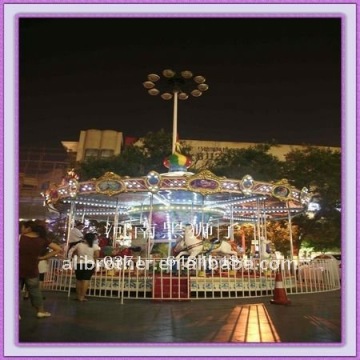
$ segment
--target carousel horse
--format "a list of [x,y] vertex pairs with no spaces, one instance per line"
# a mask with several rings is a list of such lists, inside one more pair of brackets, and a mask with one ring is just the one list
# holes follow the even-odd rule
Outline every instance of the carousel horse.
[[269,259],[271,256],[270,244],[272,243],[271,241],[264,238],[265,237],[260,237],[260,247],[261,249],[260,254],[260,258],[263,259]]
[[221,241],[216,240],[208,241],[204,241],[200,239],[195,236],[193,226],[188,223],[185,227],[184,236],[175,246],[174,251],[177,253],[176,258],[177,259],[184,255],[188,255],[190,257],[195,257],[201,254],[205,254],[212,253],[221,254],[225,256],[228,255],[238,255],[236,251],[232,250],[231,244],[226,241],[221,240]]

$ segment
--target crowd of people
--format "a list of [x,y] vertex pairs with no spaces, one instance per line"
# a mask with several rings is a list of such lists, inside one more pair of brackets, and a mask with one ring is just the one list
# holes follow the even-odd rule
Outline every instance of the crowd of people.
[[30,299],[31,305],[35,308],[37,318],[43,318],[50,317],[51,313],[45,310],[44,305],[45,298],[42,293],[42,286],[48,267],[48,259],[56,256],[60,254],[68,259],[72,259],[75,267],[76,287],[76,292],[77,300],[82,302],[87,301],[86,294],[89,286],[89,282],[95,270],[93,265],[100,254],[100,249],[96,233],[84,233],[84,223],[77,221],[74,226],[70,231],[68,245],[65,250],[59,245],[49,240],[46,223],[40,220],[22,222],[20,226],[19,247],[19,281],[20,291],[24,292],[23,299]]
[[139,251],[142,249],[137,247],[132,247],[125,249],[118,244],[115,247],[111,246],[111,240],[103,235],[98,237],[97,233],[85,228],[85,224],[80,221],[76,221],[69,233],[68,241],[65,247],[61,246],[56,243],[49,240],[46,224],[44,221],[37,220],[23,222],[20,227],[19,248],[19,266],[20,290],[23,291],[23,299],[30,299],[31,304],[36,310],[36,316],[39,318],[45,318],[51,316],[51,313],[45,310],[44,305],[45,298],[42,293],[43,284],[45,275],[48,271],[48,259],[52,257],[59,256],[72,261],[76,279],[76,300],[83,302],[87,301],[86,295],[90,282],[91,278],[95,271],[96,260],[100,257],[109,256],[122,256],[130,254],[132,250]]

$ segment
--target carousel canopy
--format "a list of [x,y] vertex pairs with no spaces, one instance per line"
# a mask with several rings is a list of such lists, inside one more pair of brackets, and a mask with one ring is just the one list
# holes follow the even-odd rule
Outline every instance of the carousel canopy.
[[240,179],[231,179],[216,176],[207,169],[197,174],[186,172],[171,172],[164,174],[153,172],[141,177],[125,177],[109,172],[96,179],[80,182],[76,176],[70,176],[60,185],[53,184],[44,195],[46,205],[54,209],[58,209],[72,203],[76,203],[76,216],[84,214],[102,219],[117,213],[123,220],[129,220],[141,224],[144,215],[151,213],[166,217],[170,212],[176,221],[187,223],[220,221],[255,222],[261,217],[271,220],[276,220],[294,216],[304,211],[310,201],[311,197],[306,188],[299,190],[290,185],[286,179],[272,183],[256,181],[249,174]]

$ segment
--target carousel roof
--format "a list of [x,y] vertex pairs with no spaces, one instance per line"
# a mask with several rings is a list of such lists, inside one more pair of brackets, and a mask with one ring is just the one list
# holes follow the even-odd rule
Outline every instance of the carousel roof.
[[180,221],[192,222],[194,216],[202,216],[202,220],[211,221],[215,220],[227,222],[231,219],[238,222],[255,222],[260,216],[275,220],[297,215],[305,210],[311,198],[306,188],[299,190],[290,185],[286,179],[276,182],[264,182],[254,180],[249,174],[240,179],[231,179],[224,177],[219,177],[207,170],[195,174],[185,171],[177,171],[161,174],[153,171],[144,176],[138,177],[123,177],[112,172],[108,172],[96,179],[79,182],[73,171],[61,185],[53,184],[44,195],[46,205],[54,210],[71,203],[75,203],[77,215],[85,213],[100,218],[116,214],[125,219],[141,220],[142,214],[151,212],[176,213]]

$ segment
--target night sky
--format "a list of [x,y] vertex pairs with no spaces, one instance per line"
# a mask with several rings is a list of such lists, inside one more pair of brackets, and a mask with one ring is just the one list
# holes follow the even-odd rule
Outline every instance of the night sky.
[[61,146],[60,141],[79,141],[79,131],[89,129],[108,129],[122,131],[125,136],[144,136],[148,131],[172,130],[173,102],[149,95],[142,84],[150,73],[158,73],[167,68],[177,71],[190,70],[196,75],[204,75],[210,88],[202,97],[179,101],[178,128],[179,139],[250,142],[265,142],[273,140],[281,144],[303,144],[340,146],[341,134],[341,18],[122,18],[109,18],[21,18],[19,22],[19,116],[20,146]]

